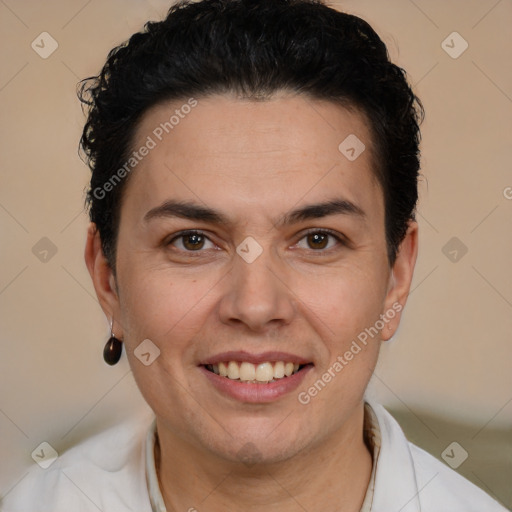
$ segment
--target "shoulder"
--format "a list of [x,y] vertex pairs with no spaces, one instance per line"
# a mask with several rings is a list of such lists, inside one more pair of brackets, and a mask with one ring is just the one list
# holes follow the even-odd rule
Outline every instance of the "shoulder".
[[0,509],[4,512],[70,512],[85,512],[101,510],[121,510],[143,512],[151,510],[145,479],[145,438],[153,417],[147,414],[126,421],[85,440],[58,456],[57,460],[48,469],[43,469],[34,463],[28,473],[0,502]]
[[506,509],[478,487],[424,450],[410,442],[408,442],[414,465],[419,489],[424,489],[420,495],[420,500],[426,511],[435,510],[444,511],[479,512],[483,510],[487,512],[506,512]]
[[507,512],[506,509],[479,488],[430,454],[407,440],[400,426],[387,410],[380,404],[368,402],[378,421],[381,439],[380,451],[377,464],[374,498],[374,512],[385,512],[390,506],[397,507],[404,512],[482,512]]

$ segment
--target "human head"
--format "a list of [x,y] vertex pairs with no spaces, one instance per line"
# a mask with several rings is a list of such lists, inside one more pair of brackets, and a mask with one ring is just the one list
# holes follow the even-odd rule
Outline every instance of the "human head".
[[[114,69],[101,76],[91,117],[134,110],[133,134],[122,142],[118,136],[133,119],[123,115],[102,134],[85,131],[102,149],[110,171],[125,167],[113,153],[128,159],[130,152],[141,151],[132,171],[116,184],[99,179],[92,184],[110,193],[124,189],[118,218],[116,272],[103,255],[104,236],[90,223],[85,258],[104,314],[114,318],[115,335],[122,337],[135,380],[155,415],[163,447],[180,444],[199,455],[203,464],[224,459],[239,464],[238,449],[251,442],[267,463],[282,461],[343,437],[361,445],[362,398],[378,357],[380,342],[394,335],[408,293],[416,257],[417,225],[410,221],[415,201],[417,167],[413,167],[413,198],[402,228],[407,231],[397,253],[390,258],[386,230],[386,210],[404,204],[404,194],[395,193],[387,204],[379,163],[387,158],[396,163],[409,158],[402,139],[400,155],[391,156],[397,143],[380,152],[378,134],[386,133],[386,143],[403,134],[406,115],[397,105],[406,93],[402,109],[415,103],[401,72],[395,67],[393,86],[382,86],[390,76],[385,46],[369,42],[372,31],[358,18],[340,16],[347,29],[332,28],[339,14],[316,2],[217,2],[208,0],[175,8],[165,23],[149,25],[149,35],[133,35],[134,47],[121,48],[109,57]],[[303,363],[294,376],[264,384],[236,382],[236,369],[231,377],[214,376],[216,362],[222,360],[251,364]],[[341,370],[317,400],[299,402],[291,386],[309,386],[341,366]],[[322,53],[306,35],[316,25],[318,45],[331,33],[332,40],[324,49],[334,65],[351,60],[344,76],[330,67],[321,68]],[[339,150],[339,143],[352,134],[364,141],[366,149],[353,161]],[[144,68],[151,61],[162,73],[176,79],[174,96]],[[147,367],[136,355],[148,347],[148,339],[160,352]],[[160,101],[150,94],[134,97],[135,82],[158,89]],[[261,251],[253,261],[242,257],[250,236]],[[415,110],[408,109],[411,138],[418,137]],[[386,71],[363,84],[378,67],[375,57],[384,57]],[[274,25],[281,19],[282,30],[299,39],[283,47],[285,38]],[[175,127],[156,141],[149,141],[167,121]],[[185,47],[199,40],[196,50],[184,50],[182,56],[173,55],[174,44]],[[356,99],[333,95],[333,80]],[[275,45],[281,61],[263,43],[262,30]],[[334,48],[344,34],[346,58]],[[351,343],[364,332],[372,335],[357,347]],[[216,38],[217,58],[210,50],[208,33]],[[172,70],[172,66],[191,65],[187,74]],[[230,12],[235,18],[232,25],[220,23]],[[232,54],[229,70],[219,57]],[[230,397],[225,385],[244,396]],[[386,104],[386,120],[377,109]],[[315,12],[326,14],[315,24]],[[193,34],[199,24],[207,32]],[[402,128],[389,128],[400,119]],[[359,105],[364,98],[369,112]],[[382,120],[374,128],[371,118]],[[98,220],[108,221],[111,211]],[[293,413],[293,421],[281,421]]]
[[152,106],[170,100],[188,97],[206,97],[213,94],[234,92],[242,98],[263,101],[281,90],[291,90],[315,99],[328,100],[366,115],[373,138],[374,172],[384,194],[386,235],[389,263],[393,264],[398,247],[405,234],[409,220],[413,219],[417,196],[417,180],[419,168],[419,122],[423,112],[420,102],[407,84],[404,71],[390,62],[386,47],[372,28],[360,18],[331,9],[318,0],[205,0],[196,3],[180,2],[170,8],[167,18],[160,22],[147,22],[144,31],[135,34],[126,42],[112,49],[100,74],[82,82],[79,95],[83,103],[89,106],[88,118],[82,134],[81,144],[93,172],[87,197],[91,221],[95,223],[101,236],[103,252],[115,274],[116,246],[120,210],[124,190],[131,173],[120,179],[114,175],[125,166],[133,149],[133,138],[140,119]]

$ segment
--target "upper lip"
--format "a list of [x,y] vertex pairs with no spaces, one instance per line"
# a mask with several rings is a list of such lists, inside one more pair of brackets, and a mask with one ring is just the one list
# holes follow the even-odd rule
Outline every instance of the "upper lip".
[[311,361],[301,356],[281,351],[270,351],[258,353],[250,353],[246,351],[229,351],[220,353],[207,358],[200,362],[199,365],[210,365],[217,364],[221,362],[237,361],[238,362],[249,362],[256,365],[266,362],[278,362],[276,361],[291,362],[297,364],[306,364],[311,363]]

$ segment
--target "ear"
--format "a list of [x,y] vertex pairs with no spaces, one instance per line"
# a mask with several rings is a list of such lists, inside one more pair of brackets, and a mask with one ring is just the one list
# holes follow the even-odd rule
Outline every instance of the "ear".
[[386,326],[381,332],[381,339],[385,341],[389,340],[395,333],[399,325],[402,311],[405,306],[409,293],[418,251],[418,224],[414,221],[410,221],[408,227],[406,234],[398,250],[396,259],[391,270],[391,274],[389,279],[388,290],[385,301],[383,313],[388,320]]
[[91,222],[88,227],[87,234],[87,239],[84,254],[85,262],[93,282],[97,297],[104,313],[109,321],[113,319],[113,323],[112,330],[118,338],[122,339],[122,329],[120,324],[114,319],[120,319],[120,307],[116,281],[115,276],[103,253],[100,235],[98,230],[96,224]]

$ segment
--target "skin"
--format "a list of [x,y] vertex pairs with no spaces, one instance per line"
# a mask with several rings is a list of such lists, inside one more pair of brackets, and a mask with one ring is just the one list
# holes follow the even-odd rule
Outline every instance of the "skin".
[[[364,116],[327,102],[281,93],[259,103],[224,95],[198,99],[198,105],[135,167],[124,191],[117,249],[117,276],[113,274],[102,253],[99,235],[91,223],[84,256],[102,307],[108,318],[114,318],[114,334],[122,340],[138,386],[156,415],[160,444],[157,463],[160,485],[168,510],[238,510],[276,512],[315,510],[359,511],[373,467],[371,456],[363,441],[363,396],[378,357],[380,345],[394,334],[401,318],[399,313],[305,406],[298,401],[297,394],[313,385],[364,329],[371,326],[397,302],[405,306],[417,255],[417,225],[412,221],[392,269],[386,254],[383,193],[372,171],[372,142]],[[315,364],[297,390],[267,404],[242,403],[218,392],[198,368],[199,361],[230,349],[258,353],[275,349],[299,355]],[[144,223],[144,214],[169,199],[187,200],[222,211],[232,221],[228,226],[176,218],[157,218]],[[278,227],[277,220],[296,207],[342,197],[361,208],[365,215],[343,213]],[[154,129],[186,101],[161,104],[146,112],[139,125],[133,147],[138,149]],[[363,141],[367,149],[352,163],[339,152],[338,145],[351,133]],[[142,365],[133,352],[143,339],[150,339],[162,351],[150,366]],[[261,255],[250,265],[237,254],[236,247],[249,235],[264,249]],[[171,241],[178,232],[188,229],[202,230],[207,237],[197,250],[188,237]],[[329,236],[323,244],[304,234],[308,228],[334,230],[346,245]],[[245,464],[240,461],[239,450],[252,442],[254,458]]]

